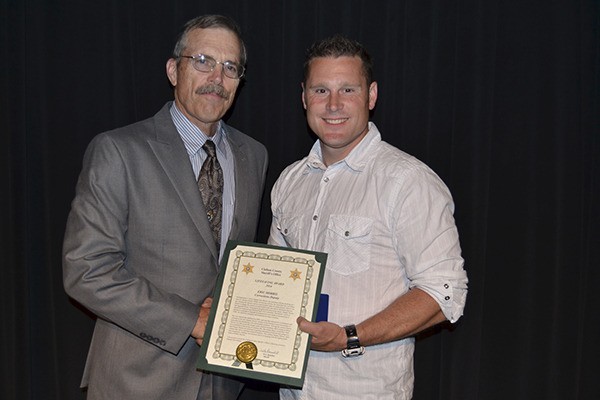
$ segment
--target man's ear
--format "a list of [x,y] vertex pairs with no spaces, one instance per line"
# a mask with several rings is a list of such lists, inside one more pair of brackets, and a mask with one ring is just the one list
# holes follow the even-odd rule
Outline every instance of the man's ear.
[[173,87],[175,87],[177,83],[177,61],[173,58],[171,58],[167,61],[166,66],[166,73],[170,82]]
[[369,88],[369,110],[373,110],[375,106],[377,98],[378,92],[377,82],[373,81],[375,82],[372,82]]
[[306,108],[305,93],[304,83],[303,82],[301,83],[302,91],[301,95],[302,99],[302,103],[305,110],[306,110],[307,106]]

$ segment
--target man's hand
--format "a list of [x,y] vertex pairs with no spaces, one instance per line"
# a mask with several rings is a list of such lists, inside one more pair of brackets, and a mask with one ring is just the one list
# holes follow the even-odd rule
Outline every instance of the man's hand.
[[191,336],[195,338],[198,345],[202,345],[203,340],[205,332],[205,330],[213,299],[209,297],[205,299],[200,308],[197,321],[193,330]]
[[324,351],[341,351],[347,347],[347,336],[344,328],[336,324],[323,321],[315,323],[309,321],[302,317],[298,317],[297,322],[299,327],[302,331],[312,335],[311,346],[311,350]]

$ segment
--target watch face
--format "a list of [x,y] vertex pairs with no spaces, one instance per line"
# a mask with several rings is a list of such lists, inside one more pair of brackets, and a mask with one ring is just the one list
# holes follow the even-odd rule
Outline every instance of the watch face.
[[347,335],[347,348],[342,351],[342,357],[351,357],[363,355],[365,351],[364,347],[360,345],[359,339],[357,335],[356,326],[354,325],[348,325],[344,327]]
[[358,341],[356,326],[354,325],[348,325],[344,327],[346,334],[348,338],[355,337],[356,337]]

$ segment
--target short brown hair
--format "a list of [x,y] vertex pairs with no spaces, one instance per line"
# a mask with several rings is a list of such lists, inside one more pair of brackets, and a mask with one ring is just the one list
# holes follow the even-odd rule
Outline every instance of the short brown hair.
[[370,56],[364,47],[358,42],[338,34],[328,38],[317,41],[307,50],[304,65],[304,84],[308,77],[311,61],[316,58],[327,57],[336,57],[347,56],[352,57],[357,56],[362,60],[362,72],[366,79],[368,87],[373,81],[373,63]]

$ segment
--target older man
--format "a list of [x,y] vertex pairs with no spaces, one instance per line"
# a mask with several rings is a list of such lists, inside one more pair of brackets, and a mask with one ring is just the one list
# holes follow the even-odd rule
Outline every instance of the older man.
[[67,293],[98,316],[82,383],[88,390],[88,399],[236,399],[243,385],[233,379],[197,372],[195,365],[203,336],[218,268],[221,245],[229,239],[252,241],[255,237],[267,165],[267,153],[263,145],[224,123],[221,119],[231,105],[244,72],[246,53],[238,26],[227,17],[209,14],[187,22],[166,67],[167,75],[174,89],[174,102],[169,102],[152,118],[96,136],[86,152],[64,238],[64,283]]

